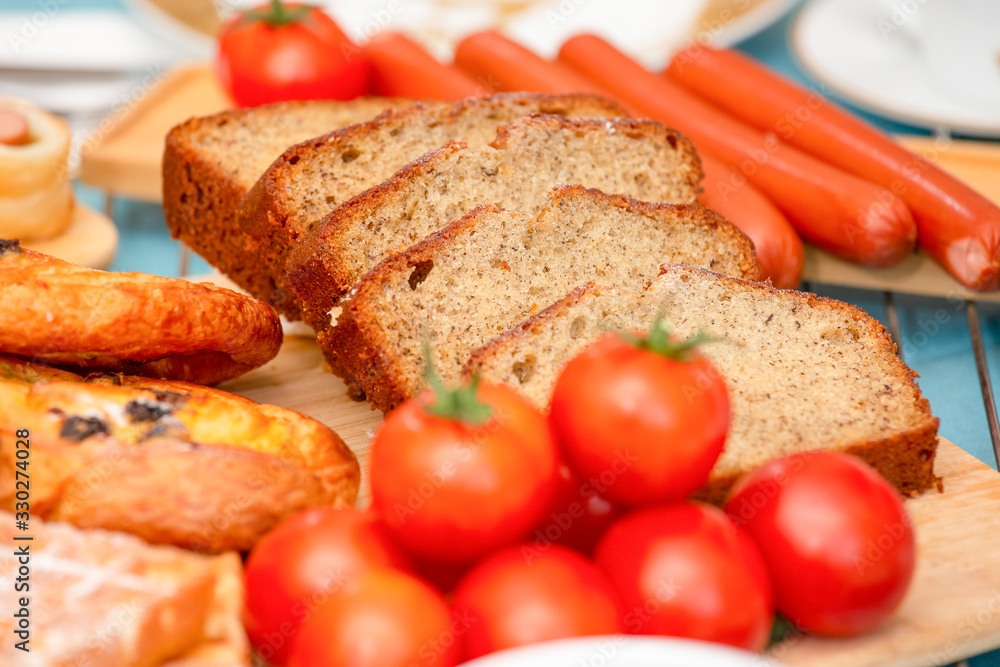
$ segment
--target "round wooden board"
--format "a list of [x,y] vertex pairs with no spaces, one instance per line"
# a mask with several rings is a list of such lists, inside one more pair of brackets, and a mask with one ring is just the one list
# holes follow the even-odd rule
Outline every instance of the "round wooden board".
[[56,257],[70,262],[97,269],[107,269],[114,259],[118,246],[118,231],[112,220],[77,201],[72,221],[64,233],[52,239],[23,242],[24,247]]

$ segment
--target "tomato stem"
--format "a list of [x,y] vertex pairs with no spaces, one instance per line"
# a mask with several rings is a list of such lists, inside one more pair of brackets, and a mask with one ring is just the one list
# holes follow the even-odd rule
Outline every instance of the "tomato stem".
[[703,332],[699,332],[681,341],[674,340],[670,335],[670,326],[665,317],[659,316],[654,322],[648,334],[644,337],[635,336],[630,334],[621,334],[635,347],[678,361],[687,361],[698,346],[716,340]]
[[292,8],[287,7],[281,0],[272,0],[269,8],[252,11],[247,14],[248,21],[260,21],[265,22],[274,27],[281,27],[295,23],[300,22],[312,8],[310,5],[303,5]]
[[434,400],[424,408],[426,412],[440,418],[457,421],[471,425],[481,425],[491,417],[493,412],[490,406],[478,400],[476,395],[480,379],[478,373],[474,374],[468,385],[451,388],[446,387],[438,375],[434,366],[430,345],[425,340],[424,347],[425,376],[434,393]]

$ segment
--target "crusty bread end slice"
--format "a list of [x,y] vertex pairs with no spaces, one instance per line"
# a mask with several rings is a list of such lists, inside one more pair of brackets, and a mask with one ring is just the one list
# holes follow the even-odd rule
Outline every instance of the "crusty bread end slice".
[[490,207],[481,207],[401,254],[387,259],[360,281],[339,310],[338,325],[320,335],[319,342],[328,355],[338,360],[362,387],[373,406],[386,411],[425,387],[423,343],[432,345],[437,372],[446,381],[456,381],[472,350],[557,299],[592,275],[610,284],[643,288],[659,274],[659,264],[680,262],[712,267],[742,277],[759,277],[752,244],[737,228],[717,214],[696,205],[649,204],[576,186],[556,187],[538,218]]
[[591,285],[574,290],[571,294],[475,351],[465,373],[478,372],[484,380],[508,383],[541,408],[547,408],[560,369],[586,346],[612,331],[646,331],[661,311],[680,338],[702,330],[716,340],[701,347],[727,380],[732,406],[732,419],[725,450],[701,496],[718,503],[739,475],[774,457],[806,450],[833,449],[856,454],[872,465],[904,494],[913,496],[939,484],[933,472],[938,422],[915,382],[916,374],[903,363],[883,326],[855,306],[806,293],[777,290],[767,285],[734,279],[687,267],[670,266],[643,294]]
[[246,249],[236,214],[244,197],[265,170],[288,146],[337,128],[369,120],[387,108],[409,105],[411,101],[380,98],[363,98],[347,102],[331,101],[285,102],[248,109],[230,110],[210,116],[193,118],[173,128],[166,137],[163,161],[163,199],[166,221],[171,233],[245,289],[255,293],[267,279],[252,252]]

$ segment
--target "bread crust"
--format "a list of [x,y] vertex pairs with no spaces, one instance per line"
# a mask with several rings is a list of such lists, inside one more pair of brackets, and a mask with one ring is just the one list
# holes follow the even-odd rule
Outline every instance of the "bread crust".
[[[487,219],[503,213],[527,228],[540,223],[565,205],[571,206],[579,197],[587,197],[604,204],[654,219],[671,218],[695,227],[705,228],[718,237],[738,260],[740,275],[753,279],[759,278],[759,273],[752,242],[730,222],[716,213],[696,205],[679,205],[641,202],[621,195],[610,195],[580,186],[559,186],[551,191],[547,205],[537,218],[502,210],[492,206],[481,206],[401,253],[388,257],[357,282],[340,304],[340,311],[336,326],[322,331],[317,340],[327,357],[338,361],[365,393],[370,403],[377,409],[389,411],[413,395],[413,387],[402,379],[409,374],[400,356],[394,353],[385,331],[386,323],[374,316],[366,304],[376,301],[391,282],[433,261],[459,238],[470,236]],[[357,204],[361,206],[367,204],[362,198]]]
[[602,202],[636,215],[652,218],[656,218],[666,213],[685,221],[710,228],[724,239],[725,244],[738,259],[739,275],[735,276],[745,280],[756,281],[760,279],[760,272],[753,241],[734,224],[716,211],[697,204],[676,204],[664,202],[650,202],[642,201],[623,195],[606,193],[594,188],[590,188],[580,185],[559,185],[551,190],[547,205],[539,217],[543,217],[553,209],[572,204],[572,198],[584,196],[599,198]]
[[[273,163],[250,190],[240,208],[239,222],[247,240],[247,248],[258,260],[258,271],[267,278],[267,284],[252,293],[271,303],[283,314],[292,319],[304,318],[310,325],[318,319],[303,310],[298,295],[285,274],[290,254],[300,237],[311,231],[303,227],[300,212],[289,198],[290,184],[296,176],[293,169],[296,164],[308,164],[312,170],[328,174],[328,178],[336,180],[336,156],[356,145],[365,145],[374,136],[389,136],[403,128],[424,123],[432,127],[453,125],[468,114],[483,114],[483,122],[487,122],[492,111],[518,109],[525,114],[540,113],[571,115],[585,112],[605,117],[628,116],[627,112],[618,104],[597,96],[581,94],[557,95],[526,93],[505,93],[483,98],[469,98],[453,103],[418,103],[403,109],[389,110],[368,122],[340,129],[291,147]],[[379,163],[380,167],[390,166],[393,170],[420,156],[415,154],[404,157],[398,164]],[[349,195],[355,195],[378,183],[370,182]],[[463,140],[453,130],[451,140]]]
[[[501,209],[488,205],[478,207],[442,230],[426,238],[406,251],[383,260],[355,285],[345,299],[336,325],[319,334],[316,340],[325,353],[338,360],[365,392],[368,401],[374,408],[387,412],[410,397],[410,390],[399,380],[404,375],[399,358],[387,353],[390,346],[383,330],[364,308],[359,306],[370,296],[380,291],[386,278],[430,259],[454,239],[479,225],[481,218],[498,213]],[[530,224],[531,217],[512,213]]]
[[348,148],[352,142],[363,138],[387,122],[399,123],[411,118],[440,112],[446,106],[418,103],[400,110],[387,110],[370,121],[339,129],[289,147],[268,169],[249,190],[237,213],[238,224],[245,239],[246,249],[257,259],[258,284],[252,292],[271,304],[289,319],[302,319],[301,304],[298,303],[285,275],[285,266],[288,254],[306,230],[301,225],[299,212],[286,197],[292,176],[289,172],[291,167],[303,160],[322,161],[326,156]]
[[[463,142],[453,141],[439,149],[430,151],[402,168],[386,181],[356,196],[329,214],[309,233],[303,236],[289,254],[286,268],[289,281],[301,306],[304,320],[322,336],[330,325],[328,314],[363,273],[345,263],[343,255],[352,226],[363,220],[367,226],[377,224],[377,212],[390,197],[411,187],[413,182],[431,173],[455,154],[468,148]],[[550,133],[561,131],[582,133],[600,130],[653,139],[668,144],[680,153],[680,159],[691,167],[682,178],[692,192],[698,192],[703,173],[694,145],[681,134],[655,121],[625,118],[607,119],[574,119],[563,116],[535,114],[521,119],[500,128],[491,147],[501,151],[517,147],[531,129],[539,128]],[[389,252],[402,251],[404,247]]]
[[19,247],[16,242],[0,242],[6,250],[0,249],[0,351],[72,370],[109,370],[210,384],[227,380],[266,363],[276,355],[283,339],[279,319],[272,306],[215,285],[137,273],[109,273],[85,268]]
[[[18,429],[30,429],[33,485],[32,511],[43,518],[70,522],[77,526],[127,531],[151,541],[207,551],[248,550],[260,536],[283,518],[305,508],[323,505],[345,507],[354,505],[361,475],[356,458],[337,435],[322,424],[290,409],[264,405],[219,390],[185,383],[126,376],[99,376],[88,382],[0,382],[0,475],[13,479],[14,435]],[[13,508],[13,482],[0,493],[0,507]]]
[[460,141],[452,141],[437,149],[430,151],[404,166],[386,181],[357,195],[330,214],[309,234],[290,251],[286,273],[301,305],[305,321],[316,330],[318,338],[324,335],[331,326],[329,312],[361,277],[342,261],[342,251],[352,224],[358,219],[374,219],[385,198],[408,188],[411,181],[427,175],[450,157],[467,149],[467,145]]
[[[162,166],[164,211],[167,224],[173,237],[179,239],[247,291],[258,296],[269,289],[268,276],[261,271],[254,247],[247,247],[236,213],[254,180],[247,182],[235,175],[231,165],[225,165],[197,145],[196,138],[201,134],[215,132],[229,124],[259,124],[259,132],[265,132],[288,115],[303,115],[324,110],[352,122],[367,120],[386,108],[400,106],[410,102],[387,98],[360,98],[349,102],[326,101],[282,102],[249,109],[228,110],[209,116],[192,118],[172,128],[166,138]],[[324,127],[314,130],[318,134],[331,128]]]
[[[931,414],[929,401],[917,389],[915,409],[922,417],[908,428],[894,430],[866,440],[825,444],[821,449],[833,449],[858,456],[870,464],[903,494],[912,497],[932,488],[941,489],[941,480],[933,472],[939,420]],[[531,337],[547,327],[553,321],[569,314],[574,305],[587,297],[598,296],[614,291],[628,295],[629,290],[617,290],[589,283],[574,290],[564,298],[492,340],[474,352],[464,370],[466,378],[481,370],[492,357],[508,354],[522,341]],[[868,329],[884,354],[896,355],[897,348],[883,325],[859,308],[833,299],[791,290],[780,290],[770,285],[731,278],[693,267],[665,266],[660,274],[695,274],[724,285],[749,286],[756,290],[785,299],[790,298],[800,300],[810,307],[835,308]],[[721,470],[717,468],[712,474],[709,483],[694,496],[717,505],[723,504],[732,485],[747,468]],[[900,361],[898,381],[915,387],[918,374]]]
[[204,126],[217,123],[236,112],[229,111],[217,116],[191,119],[173,128],[166,136],[162,169],[163,196],[165,220],[173,238],[178,239],[246,290],[254,283],[256,267],[253,256],[245,250],[236,220],[235,212],[246,193],[246,188],[232,179],[231,175],[188,142],[189,135],[199,132]]

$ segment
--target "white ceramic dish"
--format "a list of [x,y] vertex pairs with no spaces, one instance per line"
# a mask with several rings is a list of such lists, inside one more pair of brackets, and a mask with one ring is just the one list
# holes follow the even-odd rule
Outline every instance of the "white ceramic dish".
[[[703,33],[698,21],[711,0],[541,0],[533,3],[520,0],[412,0],[390,4],[382,0],[317,0],[313,3],[325,7],[341,24],[353,39],[361,41],[381,30],[401,30],[419,39],[440,59],[450,58],[454,43],[469,33],[497,26],[512,37],[547,57],[552,57],[566,38],[581,31],[597,31],[650,67],[662,67],[670,53],[685,41],[701,35],[718,45],[731,45],[764,30],[782,17],[799,0],[762,0],[750,6],[749,0],[733,0],[719,5],[736,15],[728,21],[717,21]],[[150,29],[184,47],[187,51],[204,54],[214,52],[214,40],[169,15],[148,0],[124,0],[136,17]],[[260,4],[260,0],[217,0],[217,5],[229,11]]]
[[0,12],[0,34],[5,36],[0,42],[0,68],[27,72],[52,71],[76,74],[138,72],[151,68],[159,68],[176,61],[183,56],[173,46],[149,34],[127,16],[116,10],[67,10],[49,15],[45,12]]
[[792,51],[804,69],[834,92],[862,108],[906,123],[929,128],[944,128],[975,136],[1000,136],[1000,2],[988,0],[814,0],[802,9],[791,30]]
[[763,656],[715,644],[697,641],[664,637],[630,636],[618,635],[578,638],[547,642],[498,652],[466,663],[462,667],[588,667],[592,665],[604,667],[779,667],[777,663]]

